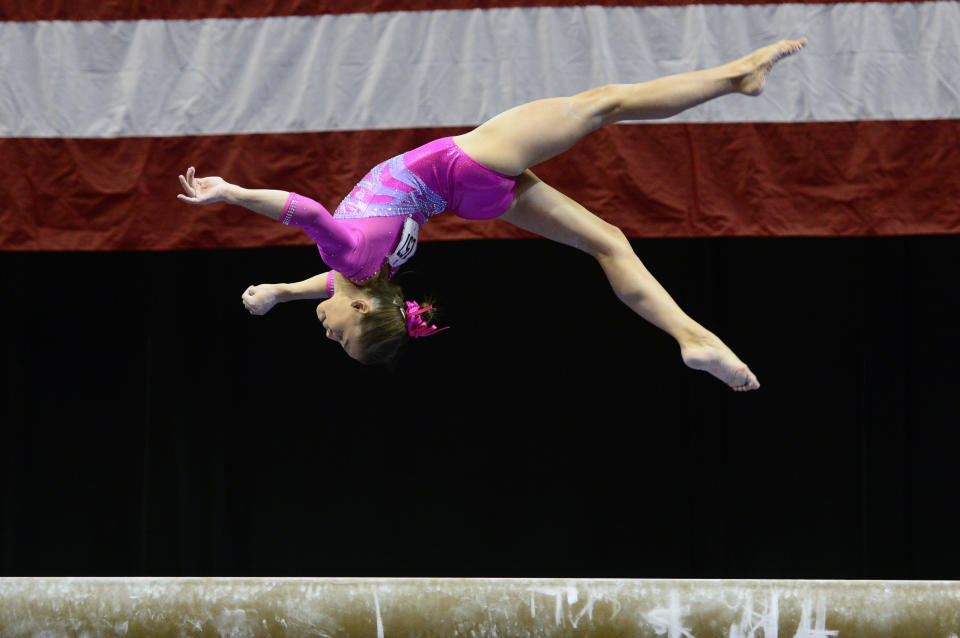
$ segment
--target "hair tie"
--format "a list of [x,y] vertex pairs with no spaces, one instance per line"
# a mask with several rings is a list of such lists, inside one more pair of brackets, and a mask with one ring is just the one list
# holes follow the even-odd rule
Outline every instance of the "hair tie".
[[419,338],[433,335],[450,327],[439,328],[435,325],[427,325],[420,315],[434,308],[430,305],[421,308],[417,302],[405,301],[405,309],[400,309],[405,319],[408,335],[413,338]]

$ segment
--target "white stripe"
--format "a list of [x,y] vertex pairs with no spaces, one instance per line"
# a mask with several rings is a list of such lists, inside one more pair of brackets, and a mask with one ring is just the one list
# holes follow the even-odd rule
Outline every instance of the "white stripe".
[[802,54],[781,63],[760,100],[734,97],[712,102],[673,119],[688,122],[843,121],[866,119],[931,119],[960,117],[960,4],[952,2],[752,5],[697,5],[681,7],[613,8],[590,7],[408,12],[279,18],[166,21],[0,23],[0,137],[106,137],[312,131],[474,125],[516,104],[542,97],[570,94],[608,82],[632,82],[722,63],[782,37],[807,35],[811,43]]

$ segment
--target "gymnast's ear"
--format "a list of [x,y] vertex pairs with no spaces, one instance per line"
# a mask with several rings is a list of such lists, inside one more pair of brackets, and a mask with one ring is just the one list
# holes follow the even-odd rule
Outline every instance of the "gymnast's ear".
[[351,303],[351,307],[357,310],[362,314],[368,314],[372,309],[372,305],[370,301],[364,298],[356,298]]

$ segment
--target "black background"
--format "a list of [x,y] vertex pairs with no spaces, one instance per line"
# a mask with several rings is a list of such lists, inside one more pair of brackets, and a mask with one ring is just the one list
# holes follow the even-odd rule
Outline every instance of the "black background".
[[642,260],[692,316],[722,337],[759,376],[762,389],[741,395],[682,365],[676,343],[620,305],[590,257],[541,240],[424,243],[401,280],[414,298],[435,292],[451,330],[409,346],[397,370],[368,369],[349,360],[320,333],[311,302],[288,303],[259,318],[244,312],[239,297],[248,283],[297,280],[325,270],[313,247],[156,253],[0,253],[3,335],[1,574],[9,575],[525,576],[598,577],[959,578],[957,512],[958,334],[956,314],[959,236],[830,239],[633,239]]

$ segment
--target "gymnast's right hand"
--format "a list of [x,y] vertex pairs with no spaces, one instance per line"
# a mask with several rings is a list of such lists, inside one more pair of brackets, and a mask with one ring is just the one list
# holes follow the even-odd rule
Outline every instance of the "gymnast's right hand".
[[186,194],[177,194],[178,199],[185,202],[198,205],[224,201],[227,197],[229,189],[231,185],[221,178],[215,176],[200,178],[195,177],[195,169],[191,165],[186,172],[186,176],[178,175],[181,185]]
[[279,290],[275,284],[250,285],[243,294],[242,300],[245,307],[252,315],[262,315],[266,313],[276,305],[280,301],[279,296]]

